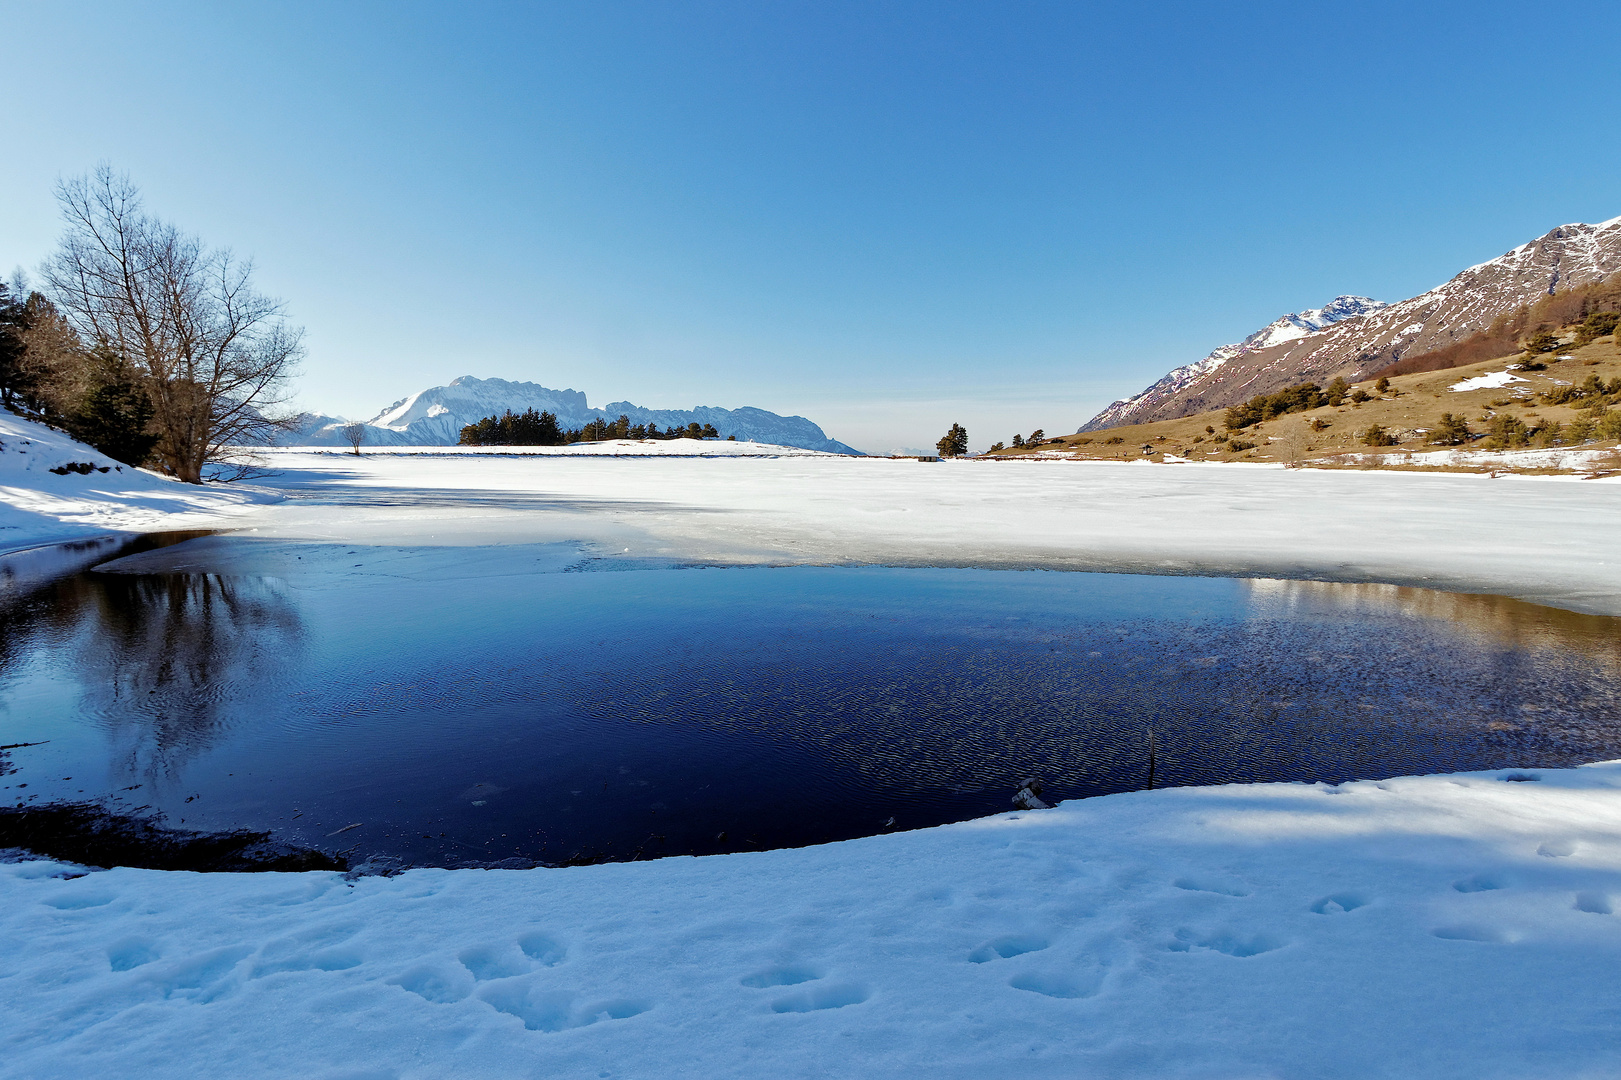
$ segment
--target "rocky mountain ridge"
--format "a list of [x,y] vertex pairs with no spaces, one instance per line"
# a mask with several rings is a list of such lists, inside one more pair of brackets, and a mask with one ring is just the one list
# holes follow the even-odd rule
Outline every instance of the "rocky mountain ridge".
[[[687,410],[651,409],[622,401],[591,409],[584,393],[573,389],[555,390],[534,383],[462,376],[443,386],[432,387],[391,404],[366,421],[365,446],[456,445],[462,428],[488,416],[534,409],[555,414],[564,429],[579,428],[596,419],[612,421],[625,414],[633,424],[658,424],[661,428],[684,427],[691,423],[714,425],[722,438],[735,435],[738,439],[858,456],[861,452],[828,437],[818,425],[801,416],[784,416],[754,407],[731,409],[702,406]],[[281,440],[282,445],[346,446],[341,429],[350,421],[322,414],[306,414],[297,432]]]
[[1621,271],[1621,216],[1601,223],[1563,225],[1492,260],[1467,268],[1442,285],[1405,301],[1387,305],[1361,297],[1338,297],[1324,308],[1285,316],[1237,344],[1222,346],[1198,362],[1177,368],[1134,397],[1116,401],[1080,428],[1080,432],[1179,417],[1230,405],[1304,381],[1326,382],[1340,376],[1354,382],[1400,359],[1442,348],[1487,327],[1494,318],[1553,292],[1602,279]]

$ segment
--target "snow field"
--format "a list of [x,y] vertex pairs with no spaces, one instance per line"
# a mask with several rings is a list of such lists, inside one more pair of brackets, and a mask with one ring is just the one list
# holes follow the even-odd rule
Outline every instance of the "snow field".
[[1621,614],[1621,562],[1613,539],[1621,530],[1621,482],[1295,469],[1267,466],[1076,462],[931,462],[817,457],[743,460],[348,456],[285,452],[273,483],[288,499],[237,520],[250,536],[356,543],[445,546],[581,542],[601,558],[725,564],[865,563],[1212,574],[1379,582],[1498,594],[1599,614]]
[[68,878],[73,868],[37,861],[0,866],[1,1075],[12,1077],[745,1077],[1614,1076],[1616,997],[1621,981],[1621,761],[1573,770],[1467,774],[1321,786],[1274,784],[1137,792],[816,848],[556,870],[415,872],[349,881],[336,873],[203,875],[121,869]]

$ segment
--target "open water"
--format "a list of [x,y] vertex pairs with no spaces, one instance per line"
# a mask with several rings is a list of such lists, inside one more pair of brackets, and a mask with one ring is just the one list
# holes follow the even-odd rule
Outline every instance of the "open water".
[[0,754],[0,805],[90,800],[192,829],[252,828],[327,851],[448,866],[527,859],[551,863],[758,850],[924,827],[1008,810],[1019,780],[1038,774],[1056,800],[1165,786],[1247,781],[1324,782],[1459,770],[1564,766],[1621,756],[1621,625],[1505,599],[1371,585],[1025,571],[870,568],[667,569],[493,575],[446,581],[327,574],[308,581],[268,574],[121,574],[87,570],[0,597],[0,744],[37,743]]

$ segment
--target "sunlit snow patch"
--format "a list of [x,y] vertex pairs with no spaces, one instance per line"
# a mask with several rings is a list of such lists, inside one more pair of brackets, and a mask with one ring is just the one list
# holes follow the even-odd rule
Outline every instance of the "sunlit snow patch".
[[1449,391],[1462,392],[1483,389],[1501,387],[1513,382],[1522,382],[1526,380],[1505,370],[1481,375],[1461,381],[1449,387]]

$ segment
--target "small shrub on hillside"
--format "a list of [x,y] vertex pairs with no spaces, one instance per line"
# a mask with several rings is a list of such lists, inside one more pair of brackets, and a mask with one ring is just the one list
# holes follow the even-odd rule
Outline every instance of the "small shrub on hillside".
[[1609,311],[1591,313],[1577,329],[1576,345],[1584,345],[1599,337],[1613,334],[1621,323],[1621,312]]
[[1235,452],[1240,452],[1255,449],[1257,444],[1251,442],[1234,439],[1228,441],[1227,446],[1230,451]]
[[1201,443],[1205,441],[1205,435],[1197,435],[1191,440],[1193,444],[1197,444]]
[[1454,415],[1449,412],[1442,414],[1435,429],[1431,432],[1429,441],[1436,445],[1459,445],[1469,441],[1471,434],[1466,421],[1463,417]]
[[1381,395],[1389,391],[1390,387],[1389,379],[1385,377],[1380,377],[1375,385],[1375,391]]
[[1547,331],[1543,331],[1529,335],[1522,344],[1525,351],[1532,354],[1552,352],[1558,348],[1560,344],[1556,335]]
[[1509,414],[1500,414],[1492,419],[1490,430],[1490,438],[1487,445],[1491,449],[1504,449],[1522,447],[1528,445],[1530,432],[1522,420]]
[[1360,434],[1359,438],[1364,445],[1370,446],[1390,446],[1398,444],[1398,439],[1378,424],[1372,424]]
[[1567,442],[1572,445],[1582,443],[1593,439],[1596,435],[1596,426],[1591,419],[1583,416],[1579,416],[1564,427],[1564,432]]
[[1313,432],[1320,432],[1325,430],[1331,426],[1330,422],[1320,417],[1311,419],[1309,426]]
[[999,441],[991,445],[988,452],[995,453],[1005,449],[1005,444]]
[[1356,404],[1361,404],[1371,400],[1371,395],[1359,387],[1352,391],[1350,395],[1350,400]]
[[1614,440],[1621,441],[1621,411],[1608,411],[1595,425],[1599,437],[1606,440]]
[[1094,440],[1090,437],[1082,437],[1075,440],[1076,445],[1086,445],[1091,444]]
[[1103,441],[1105,445],[1118,445],[1124,443],[1124,438],[1121,436],[1113,436]]
[[1215,430],[1213,426],[1207,425],[1205,429],[1205,434],[1210,435],[1215,434]]
[[1349,386],[1343,377],[1336,377],[1323,392],[1328,406],[1337,407],[1342,404],[1349,392]]
[[1549,448],[1567,444],[1567,436],[1560,422],[1555,422],[1536,429],[1533,445],[1539,448]]

